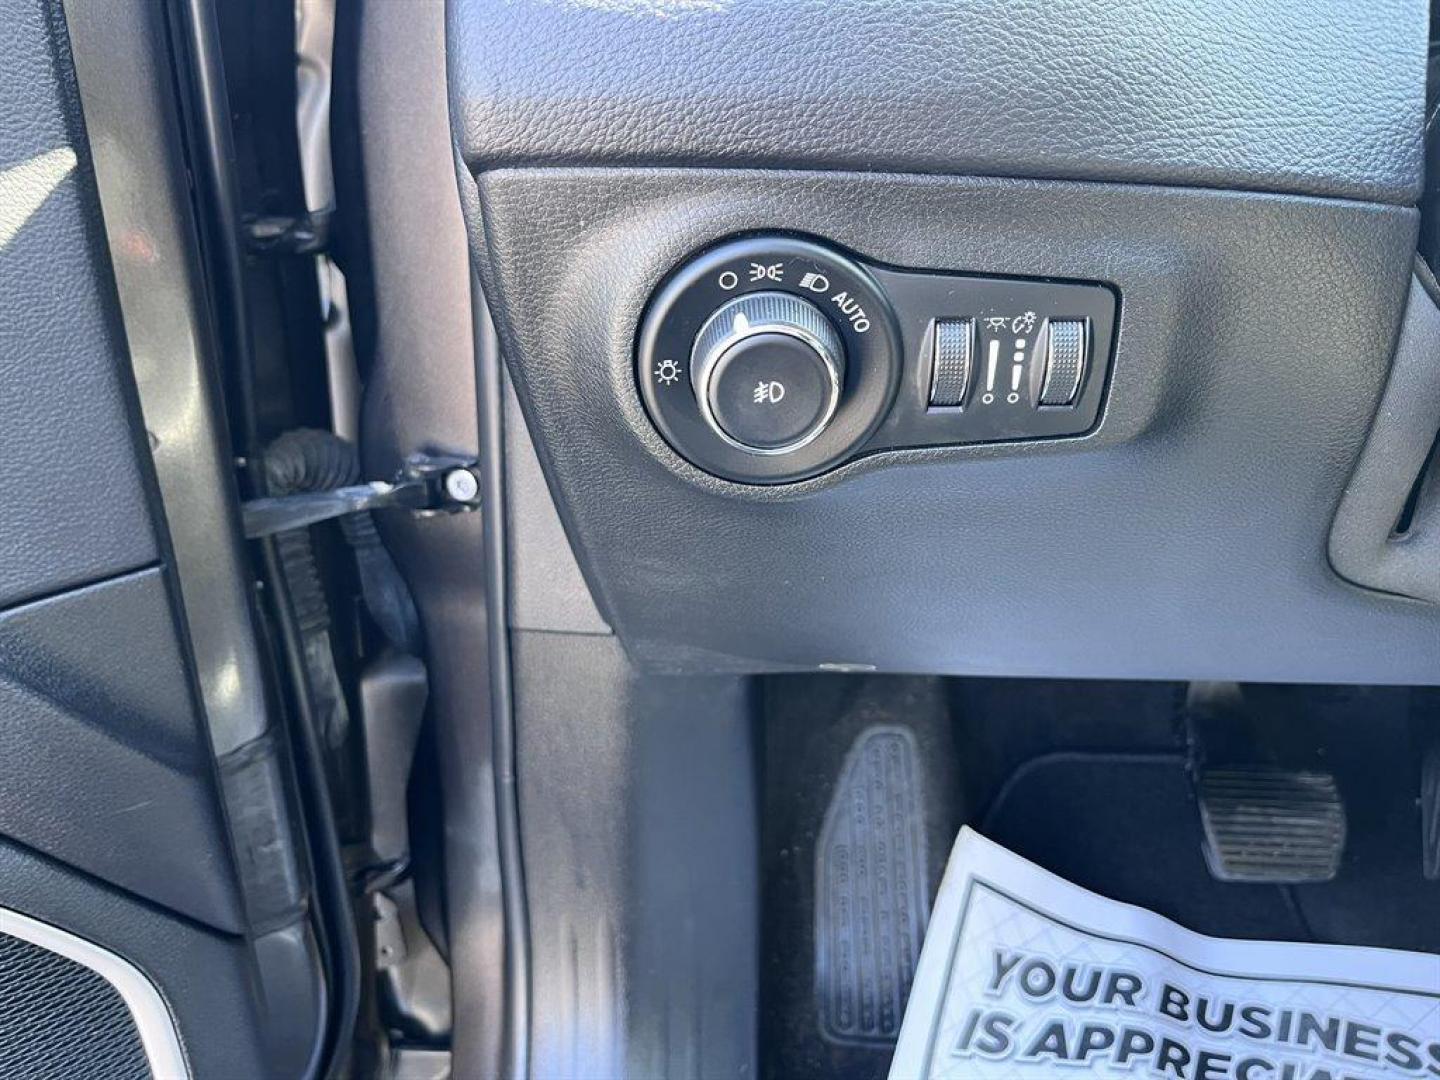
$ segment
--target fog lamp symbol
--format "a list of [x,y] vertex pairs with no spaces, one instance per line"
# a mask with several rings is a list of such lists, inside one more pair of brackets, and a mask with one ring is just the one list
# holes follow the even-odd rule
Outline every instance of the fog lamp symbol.
[[767,403],[776,404],[780,402],[785,395],[785,388],[783,384],[777,381],[767,381],[761,380],[757,385],[753,394],[753,401],[757,404]]

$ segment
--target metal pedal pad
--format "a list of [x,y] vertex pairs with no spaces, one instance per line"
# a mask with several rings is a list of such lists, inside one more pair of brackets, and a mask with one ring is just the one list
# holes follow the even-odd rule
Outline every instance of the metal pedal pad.
[[1346,837],[1346,815],[1333,775],[1258,768],[1229,768],[1201,772],[1196,785],[1205,837],[1205,856],[1212,875],[1220,881],[1285,884],[1314,883],[1332,880],[1338,871]]
[[896,1041],[919,956],[929,905],[927,859],[917,747],[910,730],[897,726],[872,726],[861,732],[848,752],[824,819],[816,857],[815,976],[822,1035],[833,1041],[854,1044],[888,1044]]

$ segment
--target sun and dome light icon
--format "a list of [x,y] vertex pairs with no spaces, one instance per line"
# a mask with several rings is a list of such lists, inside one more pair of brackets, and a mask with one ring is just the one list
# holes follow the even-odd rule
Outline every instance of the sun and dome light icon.
[[674,359],[664,359],[657,366],[655,370],[656,377],[661,384],[668,385],[678,382],[680,377],[680,366]]

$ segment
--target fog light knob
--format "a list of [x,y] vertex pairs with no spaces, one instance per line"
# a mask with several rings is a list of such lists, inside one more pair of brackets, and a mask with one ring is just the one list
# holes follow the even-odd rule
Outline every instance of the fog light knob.
[[844,383],[844,345],[839,333],[820,310],[802,298],[778,291],[749,293],[726,302],[706,320],[695,339],[690,368],[692,383],[703,419],[725,442],[753,454],[771,455],[789,453],[811,442],[825,429],[837,410]]

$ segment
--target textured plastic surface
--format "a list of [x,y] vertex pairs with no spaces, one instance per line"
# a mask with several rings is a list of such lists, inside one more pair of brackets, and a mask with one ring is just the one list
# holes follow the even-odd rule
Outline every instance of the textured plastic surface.
[[0,917],[0,999],[6,1003],[0,1011],[0,1074],[10,1080],[46,1080],[55,1076],[72,1080],[151,1080],[151,1069],[130,1011],[118,991],[100,974],[75,961],[3,932],[3,917]]
[[756,816],[748,688],[742,679],[647,677],[631,669],[614,637],[524,633],[514,635],[517,758],[532,948],[532,1076],[605,1079],[626,1076],[703,1080],[754,1077],[758,939]]
[[0,618],[0,833],[210,926],[236,933],[244,927],[208,753],[193,706],[159,571],[147,571],[17,608]]
[[605,634],[612,631],[599,612],[575,558],[514,391],[512,380],[505,378],[506,519],[513,541],[510,568],[510,626],[519,629]]
[[1205,855],[1212,873],[1221,881],[1268,883],[1329,882],[1338,872],[1346,838],[1346,816],[1333,775],[1254,768],[1210,770],[1201,774],[1197,785],[1201,817],[1206,837]]
[[897,1037],[922,943],[930,903],[923,803],[915,739],[905,727],[875,726],[859,734],[846,759],[822,826],[816,869],[816,986],[821,998],[822,1032],[829,1038],[844,1042],[893,1042]]
[[[489,248],[480,253],[518,393],[589,580],[614,628],[641,662],[690,669],[771,670],[839,663],[950,673],[1433,683],[1440,613],[1363,593],[1337,580],[1324,555],[1330,519],[1380,399],[1408,282],[1417,222],[1413,211],[1365,204],[1137,187],[908,177],[669,170],[508,170],[481,176]],[[942,271],[1113,281],[1124,299],[1106,406],[1097,428],[1085,439],[875,454],[817,479],[769,490],[721,482],[684,463],[653,430],[634,387],[633,337],[650,294],[677,263],[717,238],[760,227],[820,233],[869,259]]]
[[[1434,359],[1440,352],[1440,313],[1433,287],[1427,288],[1420,275],[1429,274],[1422,266],[1411,285],[1397,349],[1374,424],[1338,506],[1329,539],[1329,557],[1336,571],[1356,585],[1440,604],[1440,472],[1431,457],[1440,429],[1440,371]],[[1405,534],[1395,532],[1416,484],[1421,485]],[[1427,461],[1432,475],[1422,482]]]
[[49,0],[0,0],[0,249],[0,536],[0,608],[152,563],[158,556],[137,456],[138,441],[128,425],[125,359],[111,285],[96,269],[104,251],[87,151],[55,8]]
[[561,4],[546,0],[457,0],[449,6],[449,73],[461,151],[471,168],[544,164],[684,164],[799,167],[1158,182],[1299,192],[1412,203],[1419,192],[1428,11],[1424,0],[1270,0],[1262,5],[1235,0],[1153,3],[1100,0],[626,0]]

